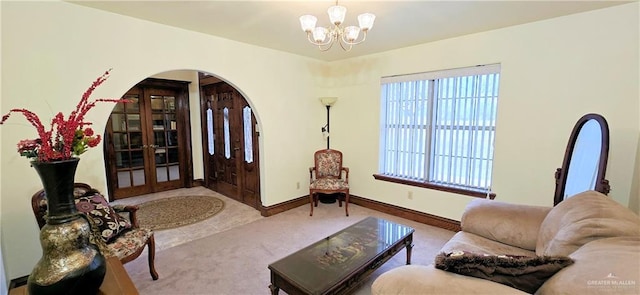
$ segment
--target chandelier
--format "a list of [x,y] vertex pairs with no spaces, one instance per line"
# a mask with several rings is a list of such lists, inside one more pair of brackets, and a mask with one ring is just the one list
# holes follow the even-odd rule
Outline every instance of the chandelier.
[[[344,21],[346,13],[346,8],[338,5],[336,0],[336,5],[330,7],[327,11],[330,20],[332,24],[330,27],[316,27],[317,18],[312,15],[304,15],[300,17],[301,26],[303,31],[307,33],[308,41],[317,46],[322,51],[326,51],[330,49],[334,43],[339,43],[342,49],[346,51],[350,51],[354,45],[362,43],[366,38],[367,33],[372,27],[375,19],[375,15],[370,13],[363,13],[358,16],[359,26],[354,26],[340,27]],[[362,30],[362,40],[358,39]]]

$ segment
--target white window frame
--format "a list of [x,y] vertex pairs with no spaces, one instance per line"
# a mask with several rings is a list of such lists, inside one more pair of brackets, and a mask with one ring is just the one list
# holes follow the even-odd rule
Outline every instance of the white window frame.
[[[381,78],[381,103],[379,173],[373,176],[377,179],[459,193],[473,196],[494,198],[495,194],[491,192],[493,164],[493,147],[495,140],[495,133],[500,72],[500,64],[486,65]],[[447,108],[454,111],[442,111]]]

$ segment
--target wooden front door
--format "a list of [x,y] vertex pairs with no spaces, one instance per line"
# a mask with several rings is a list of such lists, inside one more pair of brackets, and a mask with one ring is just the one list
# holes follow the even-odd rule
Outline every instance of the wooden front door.
[[186,138],[188,116],[185,115],[188,98],[186,84],[177,81],[175,85],[168,81],[146,80],[128,91],[123,97],[131,102],[117,104],[110,116],[105,134],[105,162],[110,195],[117,199],[190,186],[191,171],[190,164],[190,144]]
[[256,129],[256,119],[248,103],[238,91],[224,82],[202,86],[203,129],[203,137],[205,145],[205,178],[206,186],[224,195],[237,200],[258,209],[260,208],[258,152],[258,133]]

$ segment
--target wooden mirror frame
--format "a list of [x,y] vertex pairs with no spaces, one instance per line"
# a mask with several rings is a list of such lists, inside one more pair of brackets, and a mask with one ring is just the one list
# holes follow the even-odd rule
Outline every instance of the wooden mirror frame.
[[609,131],[608,124],[604,117],[598,114],[591,113],[583,116],[578,120],[574,127],[570,136],[563,161],[562,168],[558,168],[555,173],[556,185],[554,197],[554,206],[564,200],[564,194],[566,186],[569,168],[578,136],[584,125],[591,120],[595,120],[599,124],[601,133],[601,147],[598,165],[598,170],[595,183],[595,187],[593,190],[600,192],[606,195],[610,190],[609,180],[605,179],[606,168],[608,159],[609,143]]

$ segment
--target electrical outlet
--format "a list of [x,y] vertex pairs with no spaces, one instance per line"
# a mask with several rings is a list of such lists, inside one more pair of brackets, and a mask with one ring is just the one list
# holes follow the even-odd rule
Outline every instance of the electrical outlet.
[[296,189],[300,189],[300,182],[297,182],[296,185]]
[[408,191],[408,195],[407,196],[409,200],[412,200],[413,199],[413,195],[412,191]]

